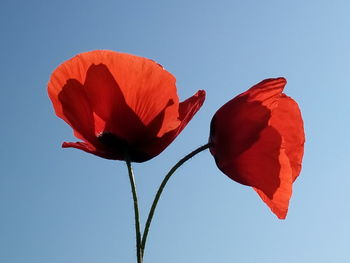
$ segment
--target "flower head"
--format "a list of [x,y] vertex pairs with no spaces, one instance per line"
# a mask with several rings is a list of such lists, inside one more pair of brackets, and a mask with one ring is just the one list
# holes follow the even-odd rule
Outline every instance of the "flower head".
[[54,107],[56,114],[72,127],[75,135],[82,142],[64,142],[62,147],[74,147],[107,159],[123,160],[127,158],[135,162],[144,162],[156,156],[166,148],[185,127],[204,102],[205,92],[201,90],[190,98],[180,103],[178,97],[175,82],[175,78],[160,65],[153,61],[148,59],[127,54],[103,50],[98,50],[80,54],[62,64],[53,72],[48,85],[48,93]]
[[291,98],[282,93],[286,82],[285,78],[277,78],[264,80],[225,104],[217,111],[212,120],[209,140],[212,146],[210,150],[216,161],[218,168],[225,174],[236,182],[253,187],[262,199],[280,219],[284,219],[287,213],[289,202],[292,192],[292,184],[300,174],[305,139],[304,135],[303,122],[299,108],[296,102]]

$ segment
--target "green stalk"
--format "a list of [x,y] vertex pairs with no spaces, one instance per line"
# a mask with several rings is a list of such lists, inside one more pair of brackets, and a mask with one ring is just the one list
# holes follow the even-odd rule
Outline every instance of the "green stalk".
[[211,145],[208,143],[198,148],[187,155],[177,162],[170,170],[166,175],[161,184],[157,192],[151,207],[145,226],[142,238],[141,245],[141,258],[143,259],[144,252],[148,234],[155,210],[156,208],[161,195],[167,183],[170,178],[178,168],[191,158],[197,154],[209,148]]
[[133,171],[131,164],[131,162],[129,158],[126,159],[126,160],[131,188],[132,192],[134,208],[135,220],[136,243],[137,255],[137,263],[142,263],[141,246],[141,239],[140,224],[140,220],[138,204],[138,199],[137,197],[136,186]]

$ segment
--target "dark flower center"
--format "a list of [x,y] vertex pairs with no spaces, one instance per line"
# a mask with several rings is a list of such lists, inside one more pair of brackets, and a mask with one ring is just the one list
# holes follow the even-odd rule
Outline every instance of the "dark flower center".
[[143,162],[148,160],[152,158],[146,153],[136,145],[134,145],[110,132],[103,132],[97,137],[100,142],[104,145],[109,154],[114,154],[117,156],[121,156],[125,158],[126,160],[127,156],[133,162]]
[[108,148],[113,149],[118,149],[118,152],[127,152],[129,147],[127,141],[121,139],[113,134],[109,132],[103,132],[98,136],[98,140],[104,145]]

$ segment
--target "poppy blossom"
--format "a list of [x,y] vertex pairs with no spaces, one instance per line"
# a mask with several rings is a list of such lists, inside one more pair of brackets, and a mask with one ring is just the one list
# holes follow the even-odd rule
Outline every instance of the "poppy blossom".
[[144,162],[160,154],[177,136],[185,127],[202,105],[205,99],[205,91],[201,90],[180,104],[175,83],[177,79],[160,65],[149,59],[127,54],[104,50],[98,50],[80,54],[60,65],[52,74],[48,86],[48,93],[57,116],[61,118],[73,128],[75,136],[82,141],[78,142],[64,142],[62,147],[73,147],[104,158],[118,160],[124,160],[128,158],[134,162]]
[[303,122],[299,108],[296,102],[282,92],[286,83],[285,78],[277,78],[264,80],[225,104],[216,112],[212,120],[209,140],[211,153],[214,157],[218,168],[225,174],[236,182],[253,187],[261,198],[280,219],[284,219],[287,213],[289,202],[292,192],[292,185],[300,173],[305,141]]

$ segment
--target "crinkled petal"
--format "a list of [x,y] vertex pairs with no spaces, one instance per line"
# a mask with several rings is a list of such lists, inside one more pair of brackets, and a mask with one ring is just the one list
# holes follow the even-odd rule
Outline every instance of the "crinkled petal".
[[259,140],[255,143],[252,146],[235,158],[226,163],[222,169],[234,180],[246,185],[258,188],[264,192],[268,197],[272,197],[280,184],[281,170],[281,165],[279,161],[280,150],[282,139],[278,132],[273,127],[266,127],[260,134]]
[[165,134],[161,137],[154,138],[150,140],[145,142],[142,146],[145,152],[146,152],[151,156],[155,156],[161,153],[182,131],[197,112],[203,104],[205,99],[205,91],[200,89],[197,93],[180,104],[179,110],[179,114],[181,123],[177,128]]
[[211,123],[210,142],[213,145],[210,150],[216,161],[218,167],[221,170],[232,179],[238,182],[249,186],[253,182],[249,179],[249,175],[237,173],[237,160],[241,154],[251,148],[260,138],[260,134],[268,125],[271,114],[270,110],[259,102],[256,101],[248,102],[249,97],[247,96],[239,96],[228,102],[217,111],[213,118]]
[[[140,162],[150,159],[158,154],[178,135],[202,104],[197,101],[192,102],[197,105],[191,106],[189,101],[180,105],[176,91],[175,78],[160,65],[149,59],[111,51],[99,50],[80,54],[62,64],[53,72],[48,85],[48,92],[54,106],[56,114],[63,119],[73,127],[78,138],[85,142],[73,143],[65,143],[64,147],[74,147],[110,159],[124,159],[126,155],[133,161]],[[67,84],[70,88],[64,88]],[[79,94],[82,98],[78,99]]]
[[75,136],[80,139],[93,143],[95,142],[94,125],[93,113],[89,103],[88,99],[81,83],[73,79],[69,79],[63,87],[61,91],[58,95],[58,100],[62,110],[61,114],[63,119],[74,129]]
[[[146,131],[146,127],[135,113],[127,104],[123,94],[118,84],[113,77],[106,65],[102,64],[97,65],[91,65],[87,71],[84,87],[94,113],[104,122],[104,126],[99,128],[100,130],[96,131],[97,134],[104,132],[109,132],[127,141],[131,142],[143,135]],[[153,132],[157,133],[158,131]]]
[[283,78],[277,78],[264,80],[230,101],[218,110],[212,119],[210,137],[209,141],[212,145],[210,150],[216,161],[218,168],[232,179],[240,183],[253,187],[264,201],[278,217],[282,219],[286,217],[289,202],[292,192],[292,184],[300,172],[303,153],[304,135],[303,124],[299,108],[295,101],[281,93],[287,81]]
[[276,102],[279,98],[287,82],[285,78],[281,77],[280,78],[276,78],[266,79],[255,85],[240,95],[238,96],[248,96],[248,101],[258,101],[262,103],[262,105],[263,105],[271,109],[272,107],[276,106]]
[[292,168],[293,178],[293,182],[297,178],[301,170],[302,158],[303,158],[305,137],[302,117],[297,103],[291,98],[283,94],[282,95],[278,102],[278,106],[273,109],[271,118],[269,124],[277,130],[283,137],[282,148],[285,149],[286,154],[289,159],[290,164]]
[[204,103],[206,94],[204,90],[199,90],[196,94],[184,101],[180,103],[179,110],[179,119],[181,123],[177,129],[173,131],[173,134],[174,138],[178,136],[181,132],[187,125],[189,122],[198,111]]
[[[117,83],[124,97],[126,103],[138,117],[142,123],[146,126],[168,105],[170,100],[174,107],[167,107],[164,117],[164,121],[156,135],[159,136],[178,127],[180,123],[178,119],[178,110],[179,102],[176,89],[174,76],[168,72],[160,65],[149,59],[127,54],[104,50],[98,50],[80,54],[60,65],[53,73],[49,83],[49,90],[50,98],[54,101],[67,79],[74,79],[84,84],[88,70],[93,65],[106,65],[116,83]],[[55,107],[56,113],[60,111],[59,107]]]
[[285,219],[288,211],[289,202],[292,194],[292,182],[293,184],[292,175],[292,171],[290,163],[288,158],[284,150],[285,149],[281,149],[279,157],[280,168],[279,177],[279,184],[272,197],[268,195],[263,191],[259,189],[255,188],[254,189],[259,195],[263,201],[267,204],[273,213],[280,219]]
[[112,153],[101,150],[101,148],[96,149],[94,146],[88,143],[82,142],[64,142],[62,145],[63,148],[74,148],[85,151],[85,152],[93,154],[103,158],[115,160],[124,160],[124,157],[121,155],[117,153],[110,154]]

